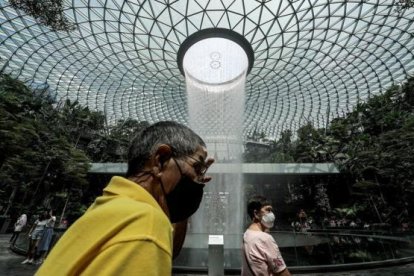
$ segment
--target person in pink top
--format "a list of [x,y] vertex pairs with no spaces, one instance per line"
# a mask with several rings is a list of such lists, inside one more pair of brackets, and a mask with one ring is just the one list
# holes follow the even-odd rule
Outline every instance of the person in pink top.
[[268,233],[270,228],[272,228],[274,224],[275,218],[270,201],[261,196],[255,196],[248,202],[247,211],[252,221],[252,222],[244,234],[243,238],[242,263],[242,276],[259,276],[276,275],[287,276],[291,275],[283,259],[278,246],[272,236]]

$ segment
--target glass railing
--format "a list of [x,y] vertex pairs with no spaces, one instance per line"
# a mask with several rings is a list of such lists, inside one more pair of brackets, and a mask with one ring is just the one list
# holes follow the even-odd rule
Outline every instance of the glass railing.
[[[360,269],[414,262],[414,235],[385,235],[364,231],[364,233],[340,232],[300,232],[279,231],[270,233],[276,241],[290,272],[321,272]],[[208,234],[188,234],[181,253],[173,263],[173,271],[174,275],[193,273],[208,274]],[[226,275],[240,275],[242,261],[241,254],[242,234],[237,235],[224,235],[224,269]],[[21,233],[12,250],[25,255],[28,247],[28,238],[27,233]],[[54,242],[63,234],[64,229],[55,229]]]
[[[292,272],[307,271],[335,271],[377,266],[385,266],[390,264],[410,262],[414,261],[414,239],[411,235],[403,237],[399,236],[380,235],[373,233],[361,233],[297,232],[278,231],[270,233],[276,240],[286,264]],[[189,234],[179,257],[174,262],[174,271],[178,273],[205,272],[207,275],[208,267],[208,234]],[[227,274],[240,274],[241,263],[241,235],[225,235],[224,240],[224,268]]]

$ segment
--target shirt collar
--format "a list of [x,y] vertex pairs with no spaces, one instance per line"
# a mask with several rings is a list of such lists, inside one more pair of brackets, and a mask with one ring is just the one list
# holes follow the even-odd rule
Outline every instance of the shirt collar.
[[149,204],[155,208],[162,210],[160,206],[150,193],[138,184],[123,177],[118,176],[114,176],[104,190],[104,194],[112,194],[119,195],[131,198],[137,201],[145,202],[145,203]]

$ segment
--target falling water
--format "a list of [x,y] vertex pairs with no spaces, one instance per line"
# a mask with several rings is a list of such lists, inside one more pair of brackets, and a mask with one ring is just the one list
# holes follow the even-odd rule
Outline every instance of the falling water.
[[200,208],[191,220],[189,232],[195,234],[224,234],[226,247],[226,236],[234,234],[238,235],[242,233],[244,213],[244,192],[242,186],[242,179],[241,160],[243,147],[242,140],[244,104],[245,97],[244,89],[248,62],[246,54],[239,45],[229,40],[221,38],[210,38],[201,41],[187,51],[184,61],[189,112],[189,119],[190,125],[205,141],[210,155],[216,159],[216,163],[226,163],[227,168],[226,173],[213,174],[213,180],[206,186],[203,202]]

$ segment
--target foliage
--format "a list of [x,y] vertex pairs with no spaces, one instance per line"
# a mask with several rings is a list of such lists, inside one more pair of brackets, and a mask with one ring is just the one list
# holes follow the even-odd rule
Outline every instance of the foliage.
[[[413,207],[410,198],[414,197],[414,156],[411,151],[414,146],[414,103],[413,99],[414,89],[414,78],[410,78],[403,86],[393,86],[381,95],[373,97],[365,103],[359,105],[341,122],[342,126],[335,125],[336,128],[346,128],[352,135],[342,140],[347,144],[340,150],[347,157],[341,165],[342,171],[350,172],[356,181],[353,187],[355,197],[361,197],[365,201],[367,197],[371,198],[379,213],[392,214],[405,214],[407,207],[412,213]],[[390,219],[385,216],[385,220]]]
[[136,132],[145,127],[149,125],[149,123],[145,121],[141,122],[131,119],[125,120],[119,120],[116,125],[111,126],[107,127],[105,133],[95,136],[86,149],[87,154],[91,157],[94,162],[126,162],[127,158],[126,154],[131,140],[132,140]]
[[[334,118],[327,129],[316,129],[310,122],[298,129],[295,138],[291,130],[283,131],[278,140],[266,139],[263,133],[255,133],[246,144],[245,162],[335,162],[342,172],[349,176],[351,183],[334,183],[347,186],[351,195],[342,206],[333,206],[329,196],[329,181],[323,184],[319,178],[310,178],[292,186],[290,191],[294,197],[287,199],[292,204],[304,202],[319,215],[326,216],[333,212],[345,216],[375,217],[377,221],[398,224],[412,216],[414,205],[410,199],[414,196],[414,120],[414,78],[409,78],[404,85],[391,87],[381,95],[375,96],[356,106],[353,111],[341,118]],[[0,203],[5,213],[25,207],[52,206],[60,210],[68,198],[68,215],[74,217],[84,211],[96,191],[101,189],[100,184],[85,180],[90,160],[96,162],[125,162],[128,146],[136,131],[149,124],[129,119],[119,121],[114,125],[107,125],[103,114],[89,109],[69,100],[58,103],[47,97],[50,93],[36,93],[21,82],[6,75],[0,75],[0,187]]]
[[[333,162],[354,182],[349,187],[352,196],[348,200],[348,206],[342,207],[354,210],[360,215],[377,218],[380,222],[393,221],[397,224],[408,219],[409,215],[414,212],[414,205],[410,199],[414,197],[414,155],[412,150],[414,146],[414,78],[410,77],[402,86],[392,86],[382,94],[372,97],[365,102],[357,105],[350,113],[343,117],[333,119],[327,129],[315,129],[310,121],[297,130],[296,140],[292,139],[292,134],[290,130],[281,133],[279,140],[273,141],[260,137],[261,141],[269,141],[265,150],[247,149],[245,155],[247,162],[295,162],[300,163]],[[315,211],[330,210],[329,200],[322,184],[317,181],[311,185],[316,185],[313,190]],[[303,184],[297,184],[294,190],[297,198],[307,198],[299,195],[309,194],[309,190]],[[354,209],[355,204],[362,208]]]
[[86,208],[95,196],[98,189],[102,190],[101,183],[88,182],[87,175],[91,161],[98,162],[125,162],[129,144],[136,131],[148,125],[148,122],[140,122],[130,119],[117,121],[117,124],[108,126],[102,113],[92,111],[76,102],[66,100],[56,103],[48,95],[54,94],[49,91],[42,91],[32,90],[22,82],[7,75],[0,75],[0,152],[0,206],[4,206],[4,213],[14,213],[24,209],[37,210],[43,208],[53,207],[58,214],[68,202],[65,215],[72,220],[76,219]]
[[[327,135],[325,129],[315,129],[312,123],[309,122],[297,130],[296,140],[293,140],[293,134],[291,130],[284,130],[280,135],[279,140],[272,140],[261,137],[255,141],[261,144],[251,142],[246,144],[246,149],[243,158],[246,163],[254,162],[263,163],[314,163],[333,162],[334,160],[343,158],[343,154],[340,153],[340,141],[334,137]],[[255,136],[250,137],[250,139],[253,140]]]
[[360,205],[355,204],[349,207],[337,208],[336,207],[333,211],[343,217],[356,217],[358,213],[359,213],[362,208]]
[[64,14],[64,5],[63,0],[9,0],[9,4],[16,9],[20,9],[29,15],[34,17],[40,23],[50,27],[53,31],[70,31],[74,29],[74,24],[70,22]]
[[407,9],[412,8],[414,7],[414,0],[399,0],[394,2],[396,3],[394,5],[398,8],[396,8],[398,12],[401,12]]
[[328,195],[327,196],[327,191],[326,184],[322,183],[317,183],[315,186],[316,193],[315,194],[315,203],[317,210],[317,212],[319,212],[325,215],[331,211],[331,207]]
[[[89,160],[82,150],[77,149],[73,142],[71,128],[64,120],[59,109],[54,107],[52,102],[48,99],[36,96],[24,83],[14,79],[7,75],[0,75],[0,150],[2,154],[0,160],[0,174],[1,188],[4,192],[0,198],[0,205],[7,206],[4,213],[23,207],[31,209],[41,206],[48,208],[53,200],[54,194],[64,191],[80,190],[87,184],[85,177],[89,168]],[[75,117],[72,125],[77,125],[81,118]]]

